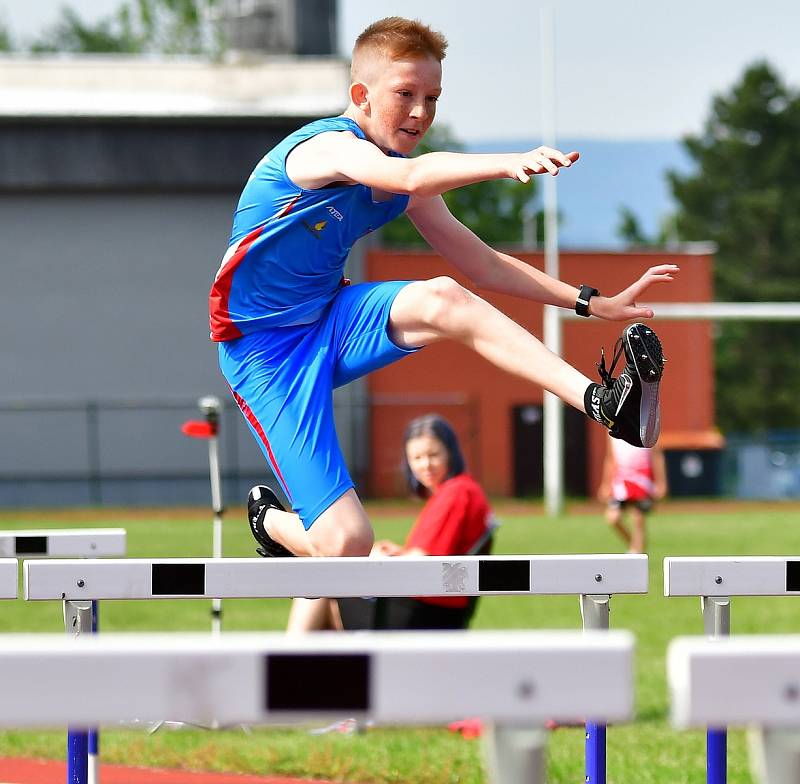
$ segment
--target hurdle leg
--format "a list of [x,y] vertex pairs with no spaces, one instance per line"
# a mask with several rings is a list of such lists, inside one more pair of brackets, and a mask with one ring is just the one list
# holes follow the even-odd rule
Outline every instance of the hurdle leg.
[[[727,784],[727,732],[725,728],[707,728],[707,784]],[[705,596],[700,598],[705,634],[712,637],[728,636],[730,632],[730,597],[713,597]]]
[[[209,440],[208,446],[209,454],[209,468],[213,511],[212,548],[212,554],[214,558],[222,558],[222,535],[223,511],[221,477],[218,448],[218,435],[213,435]],[[220,634],[222,626],[222,604],[221,599],[215,597],[212,601],[211,617],[212,621],[212,634],[216,635]]]
[[[89,731],[67,728],[67,784],[89,784]],[[64,612],[65,630],[68,636],[78,636],[82,633],[90,633],[93,625],[93,603],[89,601],[73,601],[65,600],[63,604]]]
[[[585,784],[606,784],[606,725],[587,722],[585,726]],[[580,602],[584,630],[607,630],[609,627],[610,595],[581,595]]]
[[541,727],[527,728],[503,725],[489,725],[485,734],[485,746],[489,778],[492,784],[545,784],[545,758],[546,730]]
[[791,784],[800,781],[800,734],[795,730],[772,728],[761,728],[751,742],[750,753],[754,775],[759,784]]
[[[99,753],[99,728],[93,728],[88,731],[88,784],[100,784]],[[91,630],[93,634],[97,634],[99,618],[98,611],[99,605],[97,601],[92,601],[91,620]]]

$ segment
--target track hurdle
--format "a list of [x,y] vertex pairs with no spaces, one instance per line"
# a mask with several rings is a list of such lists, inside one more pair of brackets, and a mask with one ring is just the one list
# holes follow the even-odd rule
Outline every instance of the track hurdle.
[[126,552],[126,530],[119,528],[99,528],[97,529],[45,529],[11,530],[0,531],[0,557],[39,557],[62,558],[124,556]]
[[[0,532],[0,556],[55,558],[123,556],[126,552],[126,530],[121,528],[80,528],[76,529],[41,529],[7,530]],[[86,760],[88,767],[88,784],[99,784],[98,754],[99,750],[99,734],[94,730],[76,732],[68,731],[68,766],[74,758]],[[95,602],[89,602],[83,611],[90,613],[84,623],[84,632],[95,632],[97,628],[97,607]],[[81,628],[77,621],[74,609],[65,607],[64,621],[67,634],[80,633]],[[14,560],[13,577],[16,598],[17,564]]]
[[800,636],[767,636],[741,636],[724,639],[680,638],[670,643],[667,662],[673,724],[681,728],[709,725],[754,725],[758,727],[758,744],[751,747],[751,763],[761,784],[796,784],[800,779]]
[[[496,784],[539,784],[544,781],[544,722],[553,715],[574,719],[589,716],[595,722],[628,721],[633,713],[633,638],[628,632],[397,632],[379,633],[308,634],[298,637],[281,634],[175,635],[112,635],[69,641],[56,637],[6,635],[0,639],[0,678],[3,696],[0,723],[9,726],[38,726],[173,718],[195,723],[225,725],[286,723],[349,716],[389,724],[436,724],[473,714],[493,723],[490,764]],[[29,699],[34,686],[38,699]]]
[[[184,559],[24,562],[25,599],[74,601],[111,599],[206,598],[253,598],[394,596],[579,595],[584,629],[609,629],[610,595],[646,593],[648,588],[648,561],[646,555],[528,555],[520,556],[435,556],[394,558]],[[606,726],[586,724],[586,784],[606,784]]]
[[[668,597],[681,596],[700,596],[705,634],[714,637],[727,637],[730,633],[730,596],[800,596],[800,557],[743,556],[739,557],[669,557],[664,559],[664,595]],[[724,784],[727,780],[727,734],[723,724],[709,727],[707,735],[707,784]]]

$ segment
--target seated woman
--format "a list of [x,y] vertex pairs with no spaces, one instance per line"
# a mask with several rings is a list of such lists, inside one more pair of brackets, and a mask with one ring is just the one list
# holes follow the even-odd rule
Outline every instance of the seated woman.
[[[427,501],[403,545],[386,540],[376,541],[370,555],[377,557],[434,555],[441,556],[486,553],[490,547],[494,523],[487,499],[479,484],[468,474],[457,436],[448,421],[436,414],[428,414],[411,421],[405,431],[403,470],[410,492]],[[475,607],[475,598],[460,596],[374,599],[350,599],[335,601],[327,599],[294,599],[288,627],[289,631],[354,628],[407,629],[459,629],[467,626]]]

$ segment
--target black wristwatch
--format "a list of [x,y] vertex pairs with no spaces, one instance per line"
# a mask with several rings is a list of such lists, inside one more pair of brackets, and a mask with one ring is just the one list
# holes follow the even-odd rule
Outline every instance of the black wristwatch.
[[590,298],[599,294],[599,292],[596,288],[583,284],[580,287],[580,292],[576,301],[575,307],[575,311],[579,316],[588,317],[590,316],[588,309]]

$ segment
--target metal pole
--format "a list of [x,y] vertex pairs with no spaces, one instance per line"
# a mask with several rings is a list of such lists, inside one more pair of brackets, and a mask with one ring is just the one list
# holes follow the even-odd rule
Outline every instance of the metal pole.
[[[544,489],[546,514],[557,517],[563,510],[563,405],[558,397],[549,392],[544,392]],[[554,18],[553,8],[545,3],[540,9],[542,112],[543,142],[548,146],[555,146],[555,101]],[[558,219],[556,179],[546,175],[544,183],[545,243],[545,272],[552,277],[559,278]],[[560,308],[546,304],[544,311],[544,345],[551,351],[560,356],[562,352]]]
[[[88,773],[88,780],[89,784],[100,784],[99,749],[99,728],[93,728],[88,730],[87,747]],[[99,606],[97,601],[91,601],[91,633],[96,634],[98,630],[99,614]]]
[[[198,405],[212,429],[212,434],[208,440],[209,458],[209,468],[213,517],[212,548],[212,557],[217,558],[222,558],[222,517],[224,511],[222,497],[221,476],[219,459],[218,436],[220,416],[222,405],[220,400],[214,396],[205,396],[198,401]],[[216,635],[220,633],[222,618],[222,604],[220,599],[214,598],[212,602],[212,633]]]
[[[606,784],[606,725],[592,722],[586,722],[585,729],[585,784]],[[580,600],[584,630],[609,630],[610,602],[610,595],[581,595]]]
[[[707,728],[707,784],[727,784],[727,732],[725,728]],[[701,608],[703,616],[705,634],[712,637],[728,636],[730,632],[730,597],[713,597],[703,596],[701,600]]]
[[502,725],[489,725],[485,737],[485,747],[489,780],[494,784],[545,784],[545,755],[546,731],[541,727],[531,728]]
[[[67,784],[89,784],[89,730],[68,728],[67,733]],[[93,625],[93,603],[89,601],[63,601],[65,629],[68,636],[78,636],[82,633],[90,633]],[[82,684],[75,684],[76,690],[80,690]],[[76,699],[81,698],[78,692]]]

